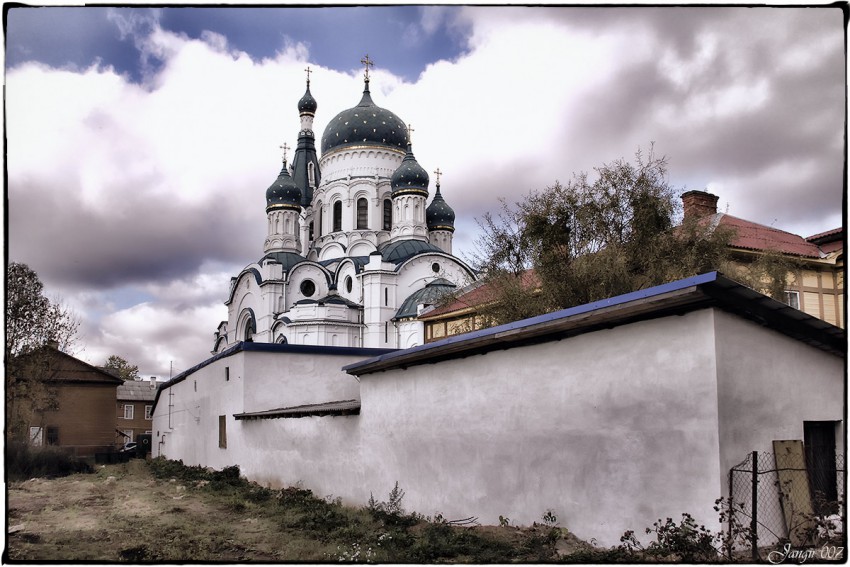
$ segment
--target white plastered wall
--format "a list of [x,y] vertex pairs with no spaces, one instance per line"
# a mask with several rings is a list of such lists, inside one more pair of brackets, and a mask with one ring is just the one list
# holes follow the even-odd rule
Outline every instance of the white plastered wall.
[[522,525],[538,521],[550,509],[562,524],[584,539],[594,538],[602,544],[616,544],[626,529],[642,530],[657,519],[691,512],[701,524],[716,519],[712,506],[722,487],[717,468],[718,447],[713,325],[710,309],[681,316],[646,321],[554,342],[361,376],[361,435],[364,463],[380,463],[370,475],[374,492],[386,494],[397,480],[406,493],[404,505],[423,514],[441,513],[448,518],[478,517],[482,523],[496,524],[501,514]]
[[[840,358],[768,329],[725,312],[717,310],[715,318],[718,371],[718,388],[721,446],[720,471],[725,479],[730,468],[741,462],[753,451],[773,453],[772,440],[803,440],[803,421],[842,421],[844,414],[844,361]],[[845,428],[842,422],[837,430],[836,443],[843,448]]]

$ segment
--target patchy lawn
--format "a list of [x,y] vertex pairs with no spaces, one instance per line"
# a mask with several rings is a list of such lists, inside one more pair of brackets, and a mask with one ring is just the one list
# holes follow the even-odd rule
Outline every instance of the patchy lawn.
[[505,526],[454,525],[440,518],[430,521],[403,511],[403,490],[390,495],[389,502],[374,502],[370,508],[354,509],[296,487],[279,490],[266,489],[239,477],[238,469],[213,472],[172,462],[132,460],[128,463],[102,466],[93,474],[78,474],[58,479],[34,479],[8,484],[8,499],[6,557],[10,560],[43,561],[180,561],[419,562],[462,562],[483,563],[571,561],[595,552],[593,548],[563,529],[545,524],[523,529]]

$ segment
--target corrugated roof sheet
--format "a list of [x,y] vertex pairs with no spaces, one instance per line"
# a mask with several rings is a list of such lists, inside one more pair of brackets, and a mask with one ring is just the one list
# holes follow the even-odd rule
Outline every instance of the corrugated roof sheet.
[[346,400],[316,404],[312,404],[267,410],[263,411],[234,414],[234,418],[238,420],[266,419],[283,418],[293,418],[323,416],[355,415],[359,414],[361,405],[359,400]]
[[152,388],[150,381],[138,380],[136,381],[127,381],[120,385],[117,390],[117,399],[124,401],[154,401],[159,384],[155,384]]
[[814,242],[818,240],[827,239],[832,240],[833,238],[840,239],[843,234],[843,227],[839,227],[837,228],[820,233],[807,237],[806,240],[809,241]]

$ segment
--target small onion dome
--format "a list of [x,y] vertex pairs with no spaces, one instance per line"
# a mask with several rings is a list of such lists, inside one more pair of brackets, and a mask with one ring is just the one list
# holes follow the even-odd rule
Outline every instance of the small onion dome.
[[267,205],[266,212],[282,209],[288,209],[300,211],[301,191],[290,175],[287,165],[285,160],[284,160],[282,169],[274,183],[267,189],[266,194]]
[[376,105],[371,98],[367,78],[361,101],[356,106],[338,113],[329,123],[322,134],[321,149],[323,155],[334,149],[364,145],[389,148],[400,151],[404,150],[407,139],[407,128],[401,119],[393,113]]
[[311,94],[308,80],[306,91],[298,103],[298,109],[300,114],[305,114],[314,115],[316,111],[318,106],[316,101]]
[[407,152],[400,166],[396,169],[391,178],[392,197],[408,194],[416,194],[428,197],[428,192],[429,177],[427,172],[419,165],[414,156],[412,150],[412,146],[408,141],[407,148]]
[[437,184],[435,195],[431,203],[426,210],[426,223],[429,231],[444,230],[454,232],[455,213],[442,197],[439,184]]

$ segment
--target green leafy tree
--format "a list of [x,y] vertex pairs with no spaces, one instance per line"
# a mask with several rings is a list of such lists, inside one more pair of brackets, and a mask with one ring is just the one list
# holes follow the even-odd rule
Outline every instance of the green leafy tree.
[[111,370],[121,379],[125,381],[131,381],[139,379],[138,365],[131,365],[127,360],[120,356],[116,355],[110,355],[107,359],[103,366],[103,368]]
[[7,268],[6,291],[6,372],[5,379],[6,397],[7,433],[18,439],[26,439],[29,425],[35,423],[38,412],[56,408],[55,392],[50,388],[52,349],[57,349],[67,352],[73,347],[79,323],[74,313],[58,301],[52,301],[45,296],[43,285],[36,273],[24,263],[10,263]]
[[568,184],[558,183],[542,192],[535,192],[513,205],[503,202],[497,215],[487,214],[478,222],[481,229],[472,263],[484,273],[493,291],[494,300],[481,309],[486,324],[498,324],[606,298],[721,268],[729,262],[729,242],[733,233],[696,221],[678,224],[681,207],[677,192],[668,182],[666,158],[638,151],[634,163],[618,160],[595,169],[596,175],[592,181],[586,173],[576,174]]

